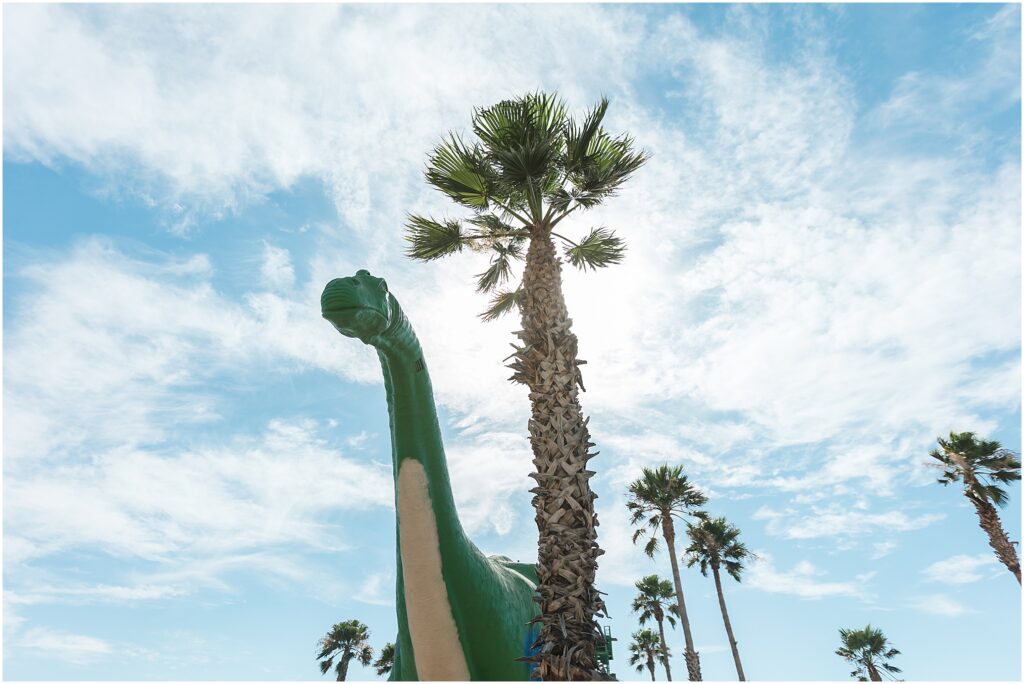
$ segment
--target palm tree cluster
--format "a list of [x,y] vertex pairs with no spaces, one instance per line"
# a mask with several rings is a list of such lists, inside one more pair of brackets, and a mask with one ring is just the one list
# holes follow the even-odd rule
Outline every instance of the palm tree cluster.
[[647,576],[635,584],[639,592],[633,603],[633,611],[638,613],[641,625],[653,617],[659,625],[659,657],[662,661],[668,681],[672,679],[663,624],[665,618],[674,627],[674,616],[678,616],[683,627],[685,646],[684,654],[689,681],[702,681],[699,657],[695,647],[685,601],[676,549],[676,519],[684,520],[689,544],[684,552],[688,568],[697,564],[705,578],[710,567],[715,581],[719,604],[739,679],[743,681],[745,677],[725,602],[720,573],[722,567],[735,581],[740,581],[744,563],[753,556],[738,539],[740,531],[723,517],[711,518],[702,508],[709,500],[683,473],[682,465],[671,467],[667,464],[656,468],[644,468],[641,477],[629,485],[627,507],[631,514],[631,523],[637,527],[633,536],[634,544],[645,540],[643,549],[648,556],[653,557],[663,539],[668,552],[673,581],[662,580],[656,575]]
[[[722,584],[722,571],[740,582],[745,561],[755,557],[739,539],[740,530],[724,517],[712,517],[702,509],[709,499],[684,475],[682,466],[664,466],[643,469],[641,477],[629,484],[627,505],[634,527],[633,543],[643,542],[644,553],[653,558],[663,540],[669,556],[673,582],[649,575],[636,582],[637,594],[632,605],[641,626],[654,619],[659,631],[643,630],[634,633],[630,661],[641,673],[646,667],[654,680],[654,664],[660,660],[668,680],[672,679],[664,621],[674,628],[677,616],[684,631],[684,655],[690,681],[701,681],[700,659],[694,647],[691,624],[687,613],[676,550],[676,519],[685,521],[689,544],[682,552],[688,568],[697,566],[704,577],[714,577],[719,606],[739,681],[746,680],[725,599]],[[981,440],[969,431],[937,439],[939,447],[929,454],[944,471],[938,482],[944,485],[963,482],[963,495],[972,503],[996,557],[1021,583],[1020,563],[1014,543],[1009,540],[996,511],[1009,500],[1004,485],[1021,480],[1019,456],[994,441]],[[850,675],[864,681],[882,681],[883,676],[893,679],[902,670],[888,662],[901,652],[890,646],[882,631],[869,625],[862,629],[840,629],[841,647],[835,652],[857,667]]]
[[318,643],[318,652],[316,658],[319,662],[321,674],[325,674],[334,667],[337,681],[346,681],[349,664],[354,659],[365,667],[372,663],[378,675],[388,675],[393,667],[395,651],[395,644],[389,642],[382,647],[376,660],[373,659],[374,650],[369,644],[369,631],[368,626],[358,620],[352,619],[335,624]]

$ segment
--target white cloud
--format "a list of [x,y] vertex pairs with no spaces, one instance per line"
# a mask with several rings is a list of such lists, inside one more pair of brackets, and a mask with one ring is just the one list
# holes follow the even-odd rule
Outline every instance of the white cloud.
[[[243,570],[300,583],[317,579],[317,567],[292,560],[296,550],[346,550],[348,536],[332,518],[333,512],[392,506],[393,490],[390,473],[381,468],[359,464],[342,457],[317,436],[313,423],[293,424],[274,421],[259,439],[239,437],[224,445],[170,455],[125,449],[96,454],[90,464],[63,465],[8,479],[4,510],[8,526],[5,540],[21,551],[19,557],[8,556],[8,584],[20,603],[159,600],[186,594],[208,587],[227,589],[226,574]],[[128,570],[147,560],[147,571],[135,573],[133,585],[84,587],[58,577],[43,585],[26,561],[71,550],[86,550],[120,557]]]
[[664,556],[664,541],[660,544],[661,552],[652,560],[643,553],[643,539],[638,546],[631,541],[634,530],[629,523],[629,518],[625,508],[625,497],[621,495],[598,499],[596,503],[598,518],[600,523],[598,541],[604,553],[600,558],[598,581],[598,587],[613,586],[632,588],[637,579],[654,572],[660,561],[667,560]]
[[40,652],[48,657],[69,662],[75,664],[83,664],[110,655],[114,650],[108,642],[89,636],[63,632],[46,628],[31,628],[17,642],[19,647]]
[[532,453],[526,436],[513,433],[494,432],[477,436],[470,440],[458,440],[445,447],[453,492],[462,525],[469,534],[490,529],[500,535],[506,535],[519,525],[532,529],[532,520],[522,520],[517,515],[516,500],[521,505],[529,500],[528,492],[533,481],[527,477],[532,470]]
[[318,367],[360,382],[379,381],[378,363],[361,348],[336,344],[319,314],[319,293],[305,292],[299,302],[266,292],[250,293],[244,306],[216,291],[210,283],[209,261],[203,256],[183,260],[130,258],[102,239],[83,240],[67,257],[39,256],[33,264],[17,271],[30,284],[30,292],[19,300],[5,344],[5,403],[8,411],[4,441],[6,461],[67,456],[85,443],[121,446],[157,442],[182,425],[207,422],[217,419],[217,398],[211,391],[216,373],[269,358]]
[[[241,10],[226,7],[77,9],[65,11],[23,9],[10,16],[5,40],[8,92],[4,138],[10,155],[52,162],[69,159],[107,173],[141,166],[137,190],[178,203],[187,217],[196,201],[227,209],[308,175],[324,178],[339,198],[343,215],[364,230],[373,210],[386,203],[398,219],[410,199],[408,186],[393,183],[442,133],[476,105],[553,80],[551,75],[572,71],[576,91],[603,86],[619,89],[638,42],[638,20],[622,13],[591,8],[549,8],[540,23],[534,10],[512,6],[448,8],[305,7],[264,7]],[[581,63],[575,56],[592,44],[604,45],[603,58]],[[259,49],[260,39],[272,35],[276,49],[269,54]],[[490,28],[500,23],[505,39],[496,43],[488,37]],[[41,59],[35,54],[39,43],[56,46]],[[521,47],[542,40],[543,52]],[[574,32],[559,30],[571,21]]]
[[881,530],[900,532],[916,530],[942,519],[945,515],[928,513],[912,516],[902,511],[889,511],[877,513],[868,513],[856,510],[846,510],[836,505],[826,507],[812,506],[809,512],[790,509],[779,511],[767,506],[763,507],[754,513],[753,520],[767,520],[766,529],[770,534],[782,536],[791,539],[835,538],[861,536]]
[[873,544],[873,550],[871,556],[872,561],[885,557],[894,551],[899,546],[894,542],[888,541],[884,541]]
[[804,560],[797,563],[788,571],[776,569],[771,556],[763,551],[757,551],[755,560],[751,563],[745,574],[744,584],[766,592],[789,594],[808,599],[817,599],[836,596],[854,597],[863,598],[867,596],[866,585],[874,574],[859,576],[853,580],[842,582],[829,582],[815,579],[825,574],[808,561]]
[[[989,109],[1011,106],[1020,99],[1019,64],[1020,9],[1008,4],[998,9],[990,18],[972,31],[970,38],[986,47],[982,65],[969,71],[962,68],[951,74],[908,72],[898,80],[889,98],[871,113],[871,119],[881,125],[911,135],[920,133],[922,128],[932,135],[943,135],[968,148],[986,143],[986,130],[976,127],[966,127],[958,125],[966,112],[979,113]],[[921,127],[922,121],[927,122],[927,127]]]
[[372,605],[389,606],[395,606],[394,581],[394,575],[389,572],[382,571],[367,574],[357,593],[352,596],[358,601]]
[[998,565],[997,559],[991,554],[982,554],[974,556],[960,554],[931,564],[921,571],[931,581],[949,584],[965,584],[981,580],[987,575],[980,571],[989,570]]
[[918,610],[930,614],[951,617],[955,617],[966,613],[975,612],[945,595],[937,594],[932,595],[923,596],[912,603],[912,606]]
[[261,266],[261,274],[266,285],[273,289],[286,289],[292,286],[295,280],[295,274],[291,259],[290,252],[286,249],[274,246],[264,241],[263,246],[263,262]]
[[131,602],[163,599],[183,595],[186,591],[178,587],[153,585],[119,586],[102,584],[94,586],[66,586],[32,585],[30,592],[5,592],[5,600],[14,605],[28,605],[58,602],[65,603],[98,601],[103,602]]

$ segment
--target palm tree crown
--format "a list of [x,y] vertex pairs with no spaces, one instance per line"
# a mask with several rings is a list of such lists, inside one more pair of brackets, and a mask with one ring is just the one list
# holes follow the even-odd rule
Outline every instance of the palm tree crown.
[[723,567],[737,581],[741,581],[743,562],[753,555],[742,542],[738,541],[740,530],[731,524],[723,517],[716,518],[702,518],[698,524],[688,523],[688,535],[692,544],[685,550],[688,568],[699,564],[702,575],[707,576],[709,567]]
[[1020,583],[1021,579],[1020,563],[1016,549],[1003,528],[996,507],[1006,505],[1007,493],[1001,486],[1021,479],[1020,471],[1021,463],[1016,454],[1002,448],[997,441],[978,440],[972,432],[955,433],[951,432],[948,439],[937,438],[940,448],[930,452],[931,457],[937,460],[944,472],[938,482],[945,485],[963,480],[963,494],[974,506],[979,519],[979,525],[987,534],[990,545],[998,558]]
[[1013,452],[1002,448],[998,441],[979,440],[973,432],[950,433],[948,439],[937,438],[940,448],[931,451],[930,456],[939,461],[944,470],[943,475],[937,481],[945,485],[964,480],[965,494],[980,501],[988,501],[998,506],[1004,506],[1007,500],[1006,492],[1001,486],[1021,479],[1021,462]]
[[524,259],[526,241],[540,234],[550,234],[562,243],[567,261],[581,270],[603,267],[622,261],[626,244],[607,228],[598,226],[577,241],[551,231],[573,211],[594,207],[615,194],[622,184],[647,161],[647,153],[634,149],[634,139],[627,135],[612,137],[601,127],[609,102],[604,97],[580,122],[568,116],[564,102],[556,95],[537,92],[472,112],[472,130],[477,140],[468,143],[454,133],[435,148],[428,161],[425,176],[429,184],[472,213],[463,220],[410,215],[407,224],[408,257],[426,261],[457,253],[465,247],[491,253],[490,266],[477,276],[477,291],[493,294],[491,304],[481,317],[490,320],[522,304],[522,286],[508,287],[514,261]]
[[644,629],[636,632],[632,635],[632,641],[629,647],[630,653],[630,665],[634,665],[638,672],[643,672],[646,667],[649,671],[653,682],[655,676],[654,663],[659,660],[666,661],[670,655],[667,649],[663,647],[659,636],[650,629]]
[[686,475],[682,475],[682,466],[671,467],[663,465],[655,469],[644,468],[641,478],[634,481],[629,487],[630,500],[626,504],[632,514],[631,523],[635,525],[646,524],[635,531],[633,537],[634,543],[650,531],[650,536],[644,548],[645,553],[652,557],[658,548],[658,537],[654,534],[660,528],[668,517],[679,517],[708,502],[706,496],[689,481]]
[[380,650],[378,658],[374,661],[373,665],[377,674],[382,676],[390,673],[394,666],[395,648],[395,644],[390,642],[385,644]]
[[893,675],[901,672],[900,668],[885,662],[900,653],[897,649],[889,647],[886,637],[880,629],[871,628],[870,624],[863,629],[839,629],[842,646],[835,653],[857,666],[851,675],[861,681],[881,681],[881,673],[884,672],[894,679]]
[[635,597],[632,603],[632,611],[639,613],[638,620],[641,626],[646,624],[648,620],[654,619],[659,622],[664,619],[668,621],[673,628],[676,624],[675,616],[679,610],[674,600],[675,596],[671,581],[667,580],[662,580],[656,575],[649,575],[636,582],[635,586],[639,592]]
[[349,662],[354,658],[364,666],[369,665],[373,657],[373,649],[367,643],[369,636],[368,626],[357,620],[349,620],[333,625],[331,629],[319,642],[320,649],[316,658],[319,662],[321,673],[325,674],[332,666],[337,657],[336,673],[338,681],[345,681]]

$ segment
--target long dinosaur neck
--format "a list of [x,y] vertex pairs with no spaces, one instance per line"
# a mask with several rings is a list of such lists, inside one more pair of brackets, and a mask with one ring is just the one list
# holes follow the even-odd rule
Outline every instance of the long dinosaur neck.
[[403,314],[376,345],[383,370],[389,410],[393,452],[394,475],[397,483],[403,464],[411,460],[418,461],[426,475],[432,508],[436,518],[439,536],[443,539],[461,542],[464,536],[457,514],[452,494],[441,434],[436,413],[431,383],[418,339]]
[[472,570],[482,558],[465,536],[458,519],[452,495],[430,381],[418,341],[404,317],[400,315],[377,346],[382,365],[388,399],[393,449],[399,553],[398,557],[399,589],[397,600],[400,626],[405,624],[415,663],[418,680],[470,680],[470,673],[456,620],[456,607],[449,586],[481,574]]

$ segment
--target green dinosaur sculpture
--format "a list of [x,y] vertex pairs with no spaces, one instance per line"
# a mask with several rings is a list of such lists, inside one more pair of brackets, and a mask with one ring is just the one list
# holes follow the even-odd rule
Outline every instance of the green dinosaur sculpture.
[[516,660],[530,654],[537,632],[529,623],[539,613],[533,597],[537,579],[534,565],[515,563],[502,556],[485,557],[463,532],[454,504],[430,381],[417,337],[385,281],[362,269],[353,277],[336,279],[327,284],[321,299],[322,315],[342,334],[377,348],[386,387],[392,442],[398,540],[396,602],[399,631],[391,680],[529,680],[532,666]]

